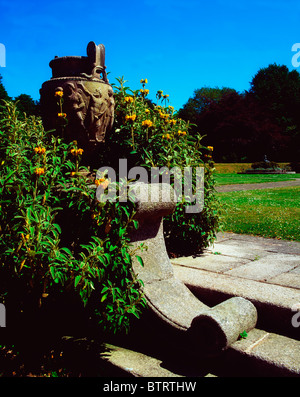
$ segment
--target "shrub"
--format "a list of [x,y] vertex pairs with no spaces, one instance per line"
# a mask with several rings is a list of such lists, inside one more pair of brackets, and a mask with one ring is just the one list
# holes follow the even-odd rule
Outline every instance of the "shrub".
[[[114,331],[128,330],[132,316],[138,317],[145,304],[141,290],[142,281],[137,279],[132,270],[132,257],[135,253],[129,254],[130,232],[138,223],[134,220],[135,204],[129,201],[125,203],[118,199],[124,188],[128,188],[126,181],[116,183],[116,200],[100,202],[95,199],[95,186],[100,185],[104,191],[110,181],[106,179],[95,179],[95,175],[87,168],[81,165],[82,151],[75,142],[67,143],[50,132],[45,132],[39,118],[31,117],[19,118],[15,104],[7,101],[2,109],[0,124],[0,165],[1,169],[0,198],[0,300],[10,307],[9,312],[21,314],[27,321],[31,314],[36,322],[43,310],[48,314],[47,308],[55,312],[59,307],[63,308],[62,319],[68,312],[74,313],[75,321],[79,322],[79,312],[84,314],[84,318],[93,318],[103,331]],[[116,113],[114,129],[107,137],[106,145],[99,159],[99,166],[110,166],[117,170],[120,157],[128,159],[128,167],[143,166],[150,172],[151,167],[168,168],[203,167],[205,172],[204,191],[204,209],[201,213],[189,214],[185,213],[186,197],[178,203],[174,212],[164,222],[166,241],[169,252],[176,255],[197,253],[214,240],[219,223],[219,207],[214,188],[214,164],[212,160],[212,148],[202,146],[200,134],[191,134],[189,124],[177,117],[172,107],[167,106],[168,96],[159,91],[156,105],[147,99],[146,80],[142,80],[142,90],[133,91],[126,87],[123,79],[118,79],[119,86],[115,87]]]
[[94,183],[99,184],[80,163],[82,149],[78,148],[76,142],[64,143],[62,139],[44,131],[40,120],[34,117],[19,120],[15,104],[5,101],[0,122],[0,165],[1,169],[0,198],[0,300],[11,308],[9,312],[28,314],[53,304],[56,310],[69,299],[77,308],[84,306],[87,313],[92,316],[103,330],[116,332],[123,329],[128,329],[131,316],[138,316],[145,303],[140,290],[141,281],[137,280],[131,269],[131,259],[128,248],[129,241],[128,234],[132,227],[136,227],[133,203],[109,202],[100,202],[95,199]]
[[300,173],[300,162],[293,162],[289,164],[289,168],[293,171],[297,173]]

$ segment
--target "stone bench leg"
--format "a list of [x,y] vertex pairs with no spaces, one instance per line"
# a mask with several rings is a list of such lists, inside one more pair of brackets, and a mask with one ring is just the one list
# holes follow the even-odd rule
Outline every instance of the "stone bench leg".
[[[229,299],[214,307],[210,308],[195,297],[187,287],[179,280],[175,278],[172,265],[168,256],[163,235],[163,217],[168,215],[174,211],[176,204],[172,188],[166,184],[142,184],[138,183],[133,188],[137,196],[137,211],[136,218],[139,223],[139,227],[131,236],[132,249],[143,259],[144,264],[143,268],[133,255],[133,270],[144,283],[143,290],[149,309],[172,330],[178,330],[183,342],[206,355],[216,354],[229,346],[239,338],[239,334],[244,331],[248,332],[255,327],[257,320],[257,311],[253,304],[246,299],[237,297]],[[146,249],[138,250],[142,242]],[[156,201],[152,202],[150,197],[156,197]],[[170,192],[170,200],[164,201],[168,196]]]

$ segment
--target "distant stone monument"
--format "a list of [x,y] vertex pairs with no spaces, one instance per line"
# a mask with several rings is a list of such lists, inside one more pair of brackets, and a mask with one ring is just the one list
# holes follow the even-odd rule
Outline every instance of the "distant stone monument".
[[84,149],[86,158],[92,159],[95,154],[101,150],[101,145],[105,140],[105,133],[111,129],[114,119],[114,101],[112,88],[107,78],[105,62],[105,48],[103,44],[97,45],[93,42],[90,42],[87,47],[87,56],[72,56],[56,57],[48,63],[52,69],[52,78],[42,84],[40,91],[40,98],[42,118],[45,130],[56,130],[56,133],[63,136],[66,141],[70,141],[77,140],[78,146]]

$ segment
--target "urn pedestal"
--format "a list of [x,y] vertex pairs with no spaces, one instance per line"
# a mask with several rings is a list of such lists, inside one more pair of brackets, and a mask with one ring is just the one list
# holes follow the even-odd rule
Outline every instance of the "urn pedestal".
[[60,135],[68,142],[76,140],[79,147],[84,149],[84,159],[86,164],[96,161],[97,155],[102,149],[103,144],[105,141],[105,134],[111,129],[114,119],[114,105],[113,90],[107,79],[105,63],[105,47],[101,44],[97,46],[94,42],[90,42],[87,47],[87,56],[75,56],[55,57],[49,64],[52,70],[52,78],[42,84],[40,91],[40,99],[42,119],[45,130],[54,130],[54,133]]

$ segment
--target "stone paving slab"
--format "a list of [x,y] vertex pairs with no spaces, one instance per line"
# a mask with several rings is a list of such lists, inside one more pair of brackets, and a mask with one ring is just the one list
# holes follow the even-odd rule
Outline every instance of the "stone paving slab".
[[295,340],[287,337],[268,332],[258,329],[254,329],[248,333],[248,337],[234,343],[229,350],[237,352],[242,356],[247,357],[248,361],[255,363],[256,371],[262,376],[268,373],[272,373],[273,376],[300,376],[300,341]]
[[[173,259],[171,262],[174,266],[181,266],[185,268],[191,268],[201,270],[205,270],[212,273],[224,274],[229,276],[260,281],[272,284],[277,284],[293,288],[299,288],[300,261],[300,257],[295,255],[271,254],[262,254],[261,257],[257,256],[252,260],[245,257],[245,254],[240,253],[238,257],[224,255],[224,249],[220,254],[205,254],[199,257],[189,257]],[[281,275],[281,278],[273,278]]]
[[137,377],[181,377],[182,375],[173,372],[167,369],[162,367],[162,361],[158,359],[142,353],[118,346],[107,344],[106,343],[106,347],[108,351],[102,358],[107,361],[114,366],[124,371],[125,375]]
[[213,245],[208,249],[211,250],[217,251],[219,247],[224,245],[228,246],[237,247],[239,250],[242,246],[244,248],[242,249],[251,248],[258,250],[263,250],[267,252],[281,253],[288,254],[295,254],[300,255],[300,242],[292,241],[286,241],[277,239],[241,234],[237,234],[229,232],[217,233],[217,239]]
[[246,264],[239,266],[234,269],[226,271],[225,273],[233,276],[253,279],[267,282],[271,282],[269,279],[281,274],[289,272],[296,268],[300,263],[300,256],[296,255],[276,254],[269,254],[255,260]]
[[233,233],[219,233],[215,244],[207,249],[203,255],[172,259],[175,276],[181,280],[200,300],[209,306],[212,306],[231,296],[240,296],[249,300],[257,307],[259,326],[266,326],[273,330],[284,332],[300,340],[300,328],[296,329],[291,326],[291,319],[293,315],[292,307],[300,302],[300,242],[289,242],[244,235],[237,235]]
[[198,257],[178,258],[171,260],[172,264],[187,266],[192,268],[205,270],[209,271],[213,271],[217,273],[222,273],[230,270],[238,266],[249,263],[249,259],[243,258],[231,257],[230,260],[227,256],[215,254],[206,251],[206,253]]
[[207,250],[215,255],[224,255],[227,257],[239,258],[243,258],[247,260],[254,260],[262,257],[268,254],[263,248],[257,245],[251,244],[245,245],[241,250],[241,246],[237,250],[237,244],[231,245],[233,244],[227,244],[224,242],[213,245],[215,246]]
[[298,268],[291,271],[292,272],[280,274],[276,276],[269,279],[268,278],[268,282],[272,284],[276,284],[292,288],[299,289],[300,289],[300,272],[297,274],[293,273],[294,271],[295,270],[299,270],[299,266]]
[[[283,286],[294,288],[298,288],[299,283],[300,265],[300,243],[296,242],[279,241],[274,239],[267,239],[259,237],[243,235],[237,235],[233,233],[219,233],[216,242],[205,251],[203,255],[171,259],[172,264],[210,271],[211,272],[227,274],[232,276],[250,279],[277,284],[281,282]],[[287,284],[289,279],[291,285]]]

